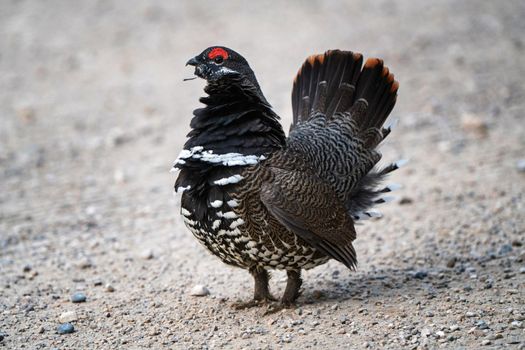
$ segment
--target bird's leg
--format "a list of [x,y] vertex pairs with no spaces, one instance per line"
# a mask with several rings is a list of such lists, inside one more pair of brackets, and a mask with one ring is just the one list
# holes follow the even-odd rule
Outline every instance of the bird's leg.
[[299,296],[300,294],[300,288],[302,284],[301,274],[301,270],[290,270],[286,272],[288,277],[285,291],[281,300],[281,304],[288,306],[292,305]]
[[288,270],[287,273],[288,278],[286,287],[283,295],[280,304],[275,306],[269,307],[265,314],[271,314],[279,311],[283,309],[293,307],[295,300],[300,296],[300,288],[302,284],[301,274],[301,270]]
[[270,277],[268,272],[266,269],[259,267],[253,267],[248,270],[254,278],[255,284],[254,293],[254,297],[252,301],[235,303],[234,307],[238,309],[243,309],[258,306],[272,302],[277,300],[270,294],[269,288],[269,281]]
[[259,301],[274,301],[276,300],[271,294],[269,290],[269,281],[270,277],[268,271],[263,268],[254,268],[249,270],[254,278],[255,283],[254,296],[254,300]]

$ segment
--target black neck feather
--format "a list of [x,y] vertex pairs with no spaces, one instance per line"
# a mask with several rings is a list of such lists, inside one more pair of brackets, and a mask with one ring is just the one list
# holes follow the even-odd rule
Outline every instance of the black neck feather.
[[200,145],[206,150],[211,150],[214,154],[237,153],[248,155],[266,155],[282,147],[285,142],[285,134],[279,122],[279,118],[272,110],[262,93],[258,85],[254,85],[251,80],[237,76],[230,77],[209,83],[204,89],[208,96],[199,99],[206,107],[194,110],[194,116],[191,122],[192,131],[188,134],[189,138],[185,145],[186,150]]

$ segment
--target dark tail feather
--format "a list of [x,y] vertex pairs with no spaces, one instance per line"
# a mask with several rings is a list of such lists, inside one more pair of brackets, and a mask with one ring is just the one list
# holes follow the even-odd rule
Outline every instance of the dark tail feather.
[[321,81],[318,85],[314,101],[312,108],[312,113],[320,112],[324,113],[325,109],[327,94],[327,82],[325,81]]
[[362,131],[372,128],[381,128],[395,104],[399,85],[394,79],[394,75],[390,73],[388,68],[384,67],[383,60],[375,58],[369,58],[366,62],[357,82],[355,97],[356,101],[363,100],[367,102],[367,107],[365,112],[354,113],[352,116]]
[[335,110],[331,113],[343,112],[346,112],[351,106],[353,102],[353,98],[355,90],[355,86],[348,84],[350,83],[342,83],[338,90],[339,92],[340,90],[340,98],[337,102]]
[[406,164],[409,161],[406,159],[402,159],[388,165],[382,169],[379,173],[380,176],[383,176],[393,171],[398,169]]
[[323,54],[310,56],[305,62],[299,71],[295,79],[292,93],[293,125],[307,120],[316,112],[320,112],[325,114],[329,119],[335,112],[345,112],[352,104],[355,87],[362,64],[362,55],[348,51],[332,50]]

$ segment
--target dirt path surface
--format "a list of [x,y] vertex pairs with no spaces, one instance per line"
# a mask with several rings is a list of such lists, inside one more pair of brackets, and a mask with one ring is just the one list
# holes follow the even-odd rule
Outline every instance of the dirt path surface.
[[[525,165],[518,163],[525,158],[525,1],[440,1],[438,5],[412,1],[309,2],[289,2],[278,7],[271,2],[132,2],[3,1],[0,7],[0,338],[0,348],[13,349],[198,349],[227,348],[238,349],[455,348],[525,348]],[[168,172],[183,143],[204,82],[181,82],[192,73],[183,63],[204,48],[216,44],[228,45],[248,58],[266,94],[288,129],[291,115],[290,91],[294,74],[307,55],[331,48],[351,49],[383,58],[401,84],[400,95],[393,115],[402,121],[382,148],[385,162],[410,157],[411,163],[391,177],[392,182],[402,183],[401,200],[380,208],[385,217],[359,226],[356,244],[360,265],[355,274],[334,261],[305,273],[304,291],[297,308],[263,317],[264,309],[233,310],[232,302],[251,298],[252,280],[246,271],[227,267],[201,247],[184,226],[179,214],[179,198],[172,195],[173,175]],[[286,282],[282,273],[274,273],[271,288],[279,296]],[[211,294],[203,297],[190,296],[193,286],[204,284]],[[72,334],[57,334],[57,326],[68,320],[75,327]],[[86,302],[73,303],[70,298],[76,291],[85,294]]]

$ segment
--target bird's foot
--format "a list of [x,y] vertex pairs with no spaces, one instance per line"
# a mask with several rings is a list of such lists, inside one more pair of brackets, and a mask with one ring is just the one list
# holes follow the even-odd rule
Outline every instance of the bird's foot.
[[247,302],[245,302],[239,301],[232,304],[233,308],[240,310],[256,307],[259,307],[273,304],[277,300],[272,296],[270,295],[260,299],[253,299]]
[[293,303],[285,303],[281,302],[279,303],[275,303],[269,304],[267,305],[267,309],[264,313],[263,316],[274,314],[283,310],[295,308],[295,304]]

